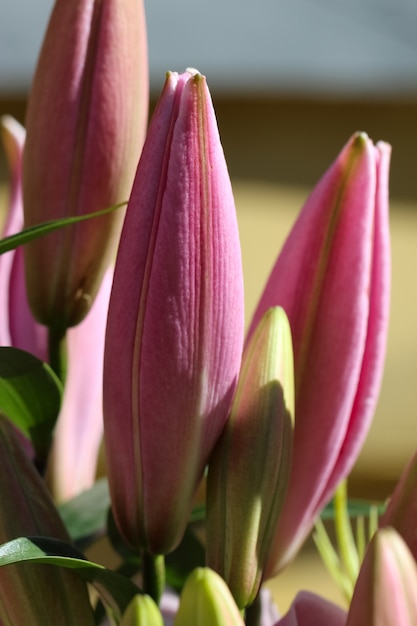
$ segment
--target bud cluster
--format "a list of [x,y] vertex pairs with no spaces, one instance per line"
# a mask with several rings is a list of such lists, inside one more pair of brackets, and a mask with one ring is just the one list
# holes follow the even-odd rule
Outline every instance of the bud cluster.
[[[307,199],[274,265],[245,338],[242,260],[233,193],[206,78],[195,69],[169,73],[147,131],[148,83],[145,17],[142,0],[56,0],[38,63],[29,102],[25,130],[8,117],[2,121],[11,175],[11,196],[3,237],[53,220],[76,219],[0,257],[0,344],[31,353],[52,367],[65,387],[51,447],[41,460],[36,449],[10,422],[30,384],[29,375],[16,382],[0,356],[0,378],[17,398],[12,412],[0,418],[0,542],[0,621],[11,626],[96,624],[84,581],[99,582],[110,620],[122,626],[206,626],[409,625],[417,623],[415,537],[410,520],[415,507],[415,461],[409,466],[365,555],[347,612],[310,593],[299,593],[288,613],[280,618],[262,585],[292,561],[340,482],[350,473],[371,424],[381,382],[387,335],[390,282],[390,251],[388,217],[388,179],[390,147],[358,132],[349,140]],[[111,505],[108,533],[135,582],[79,564],[68,546],[70,540],[47,490],[45,480],[56,502],[68,500],[90,488],[91,501],[84,494],[70,502],[89,519],[106,506],[94,499],[96,466],[102,436]],[[9,542],[19,536],[53,537],[61,548],[58,575],[50,565],[16,564],[1,567]],[[164,562],[176,595],[164,585]],[[120,203],[128,204],[125,210],[102,211]]]

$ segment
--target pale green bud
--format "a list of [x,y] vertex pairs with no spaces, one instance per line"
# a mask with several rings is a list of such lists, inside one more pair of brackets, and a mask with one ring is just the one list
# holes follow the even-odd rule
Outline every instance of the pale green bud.
[[226,584],[220,576],[208,568],[197,568],[189,576],[182,591],[179,608],[174,621],[174,626],[245,626],[242,617]]
[[270,546],[285,496],[290,473],[294,407],[293,353],[289,323],[283,308],[275,307],[265,313],[245,350],[238,385],[227,425],[209,464],[207,504],[207,565],[219,573],[227,583],[240,609],[250,605],[257,596],[263,577]]
[[158,607],[151,597],[147,595],[141,595],[137,594],[131,601],[123,615],[120,626],[163,626],[163,619]]

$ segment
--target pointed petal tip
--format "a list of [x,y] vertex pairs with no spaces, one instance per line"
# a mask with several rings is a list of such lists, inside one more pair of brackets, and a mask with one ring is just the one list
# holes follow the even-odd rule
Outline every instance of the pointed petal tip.
[[25,130],[21,123],[15,118],[8,114],[0,116],[0,124],[3,131],[18,137],[24,137]]
[[353,137],[355,141],[359,142],[357,143],[365,142],[369,141],[369,135],[364,131],[357,131],[354,135]]
[[352,137],[350,142],[353,148],[361,149],[367,146],[371,148],[376,149],[381,155],[382,153],[389,157],[392,150],[392,148],[390,144],[384,141],[380,140],[375,143],[373,141],[366,132],[362,131],[357,131]]
[[392,151],[392,145],[384,141],[378,141],[376,145],[376,149],[377,149],[380,156],[389,159]]
[[4,115],[0,117],[0,128],[3,145],[10,168],[13,169],[21,157],[22,150],[24,145],[26,132],[24,128],[15,118],[10,115]]
[[194,77],[201,78],[205,79],[205,77],[200,73],[198,69],[191,67],[187,67],[185,71]]

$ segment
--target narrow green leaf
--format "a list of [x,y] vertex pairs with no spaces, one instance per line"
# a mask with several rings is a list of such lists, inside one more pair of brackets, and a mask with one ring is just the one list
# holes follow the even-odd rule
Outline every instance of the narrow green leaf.
[[[352,499],[348,499],[347,508],[349,516],[352,519],[360,516],[369,517],[371,510],[376,509],[379,515],[383,514],[387,505],[383,503],[374,503]],[[331,500],[329,504],[324,508],[320,516],[322,520],[334,520],[335,517],[334,500]]]
[[21,537],[0,546],[0,567],[18,563],[41,563],[70,569],[95,587],[103,601],[115,611],[117,615],[121,616],[134,596],[140,592],[139,588],[129,579],[98,564],[86,560],[80,552],[70,544],[50,538],[42,537]]
[[[138,556],[127,560],[123,562],[121,566],[116,569],[117,573],[127,578],[131,579],[140,572],[141,566],[141,558]],[[99,601],[96,606],[95,611],[95,618],[96,624],[101,625],[106,615],[106,611],[103,602]]]
[[353,591],[353,584],[342,568],[340,560],[329,538],[326,530],[321,520],[317,519],[315,526],[315,531],[313,534],[313,539],[317,549],[327,570],[342,592],[347,600],[350,601]]
[[72,541],[83,545],[83,547],[89,543],[88,539],[104,532],[106,527],[108,510],[110,506],[110,499],[107,478],[101,478],[92,487],[74,498],[57,506]]
[[62,394],[62,385],[50,366],[44,363],[31,354],[13,347],[0,347],[0,411],[10,419],[32,442],[38,458],[43,460],[49,448],[55,423],[60,409]]
[[69,226],[85,220],[105,215],[125,206],[128,202],[123,202],[99,211],[84,215],[48,221],[25,229],[20,232],[0,240],[0,255],[27,243],[37,238],[41,237],[61,228]]
[[336,490],[334,499],[335,515],[335,524],[336,536],[340,555],[345,569],[353,585],[358,575],[360,566],[360,562],[354,538],[348,510],[347,491],[347,479],[341,481],[341,482]]
[[365,524],[364,517],[358,516],[356,520],[356,542],[357,550],[360,562],[362,563],[364,556],[367,544],[365,530]]
[[192,511],[190,517],[189,522],[192,523],[197,522],[204,521],[206,517],[206,508],[205,503],[200,503],[195,506]]
[[369,530],[368,528],[369,536],[369,543],[378,529],[378,519],[380,515],[384,512],[385,508],[381,511],[376,505],[372,505],[370,509],[369,516]]

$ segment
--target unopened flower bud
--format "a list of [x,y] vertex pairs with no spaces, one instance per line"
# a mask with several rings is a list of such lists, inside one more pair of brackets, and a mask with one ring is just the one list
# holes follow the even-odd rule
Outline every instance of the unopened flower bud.
[[364,132],[354,135],[319,182],[307,200],[276,262],[255,314],[249,334],[253,333],[264,312],[272,306],[282,306],[288,315],[294,344],[295,400],[297,416],[295,425],[291,474],[287,496],[273,542],[266,576],[274,576],[295,555],[321,510],[331,497],[340,481],[350,472],[360,450],[372,420],[378,396],[384,361],[388,322],[390,275],[390,254],[388,212],[388,180],[390,147],[382,142],[374,145]]
[[191,573],[186,582],[182,592],[178,611],[174,621],[174,626],[245,626],[240,613],[226,584],[220,576],[208,568],[198,568]]
[[415,626],[417,622],[417,565],[405,542],[393,528],[386,528],[377,532],[368,547],[355,587],[345,626]]
[[152,120],[142,154],[128,207],[117,258],[107,324],[104,369],[104,420],[107,466],[113,510],[118,527],[127,542],[155,554],[170,552],[179,543],[188,520],[193,495],[214,446],[226,422],[238,376],[243,342],[243,278],[235,206],[212,103],[205,77],[195,72],[170,73]]
[[158,607],[149,595],[137,595],[132,600],[123,614],[120,626],[163,626],[163,619]]
[[207,504],[207,564],[225,579],[239,607],[243,608],[253,602],[257,595],[262,581],[271,541],[285,497],[290,471],[294,406],[293,356],[290,327],[283,308],[275,307],[265,313],[245,350],[239,379],[229,419],[209,464]]
[[[102,210],[128,199],[146,130],[148,101],[147,51],[143,0],[56,0],[41,51],[29,99],[26,124],[27,132],[23,169],[25,226],[29,227],[48,220],[83,215]],[[40,322],[61,332],[81,321],[92,305],[105,270],[117,246],[124,211],[118,211],[59,230],[25,245],[25,263],[29,302],[35,316]]]

